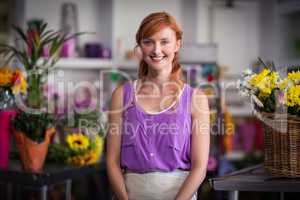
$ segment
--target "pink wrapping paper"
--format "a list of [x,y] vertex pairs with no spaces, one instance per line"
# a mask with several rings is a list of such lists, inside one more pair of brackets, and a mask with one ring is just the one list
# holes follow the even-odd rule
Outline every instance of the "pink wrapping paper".
[[16,112],[12,110],[8,111],[0,111],[0,169],[7,169],[9,161],[10,143],[10,126],[11,124],[10,119],[15,116]]

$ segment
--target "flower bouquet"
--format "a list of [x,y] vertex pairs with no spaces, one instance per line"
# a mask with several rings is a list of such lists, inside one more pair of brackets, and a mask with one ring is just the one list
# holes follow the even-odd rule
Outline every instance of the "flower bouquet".
[[104,145],[104,141],[102,137],[98,134],[89,135],[75,132],[73,133],[69,133],[65,138],[64,143],[56,144],[51,144],[49,148],[49,153],[47,159],[50,161],[60,163],[64,163],[77,166],[91,165],[97,163],[101,157]]
[[257,74],[249,69],[243,72],[242,79],[238,81],[238,86],[241,96],[246,97],[250,100],[251,104],[255,112],[278,113],[282,114],[286,112],[291,115],[300,116],[300,71],[288,71],[286,78],[281,78],[278,72],[276,71],[274,66],[270,66],[264,65],[266,67]]
[[274,64],[266,65],[259,57],[259,62],[263,65],[263,69],[256,73],[248,69],[243,73],[242,78],[238,83],[238,87],[242,96],[247,97],[250,101],[256,116],[262,121],[265,128],[264,135],[264,166],[273,176],[294,177],[300,177],[300,165],[299,161],[300,153],[300,122],[299,118],[300,114],[300,74],[299,67],[295,66],[289,67],[286,70],[286,76],[281,77],[279,71],[276,71]]

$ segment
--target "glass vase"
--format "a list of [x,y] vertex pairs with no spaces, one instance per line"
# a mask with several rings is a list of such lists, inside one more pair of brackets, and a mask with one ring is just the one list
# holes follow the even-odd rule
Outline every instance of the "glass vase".
[[0,110],[10,110],[14,108],[15,106],[15,102],[14,95],[13,95],[11,90],[3,87],[0,87]]

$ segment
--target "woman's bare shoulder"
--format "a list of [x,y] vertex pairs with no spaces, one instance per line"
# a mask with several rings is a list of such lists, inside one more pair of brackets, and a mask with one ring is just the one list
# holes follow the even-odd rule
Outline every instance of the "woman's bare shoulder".
[[129,81],[127,81],[123,83],[118,85],[114,90],[113,89],[111,101],[112,105],[114,105],[115,109],[116,107],[118,108],[123,107],[123,101],[124,89],[125,85],[129,83]]
[[194,88],[193,90],[192,99],[192,113],[196,115],[205,112],[209,112],[208,100],[207,96],[202,90],[198,88]]

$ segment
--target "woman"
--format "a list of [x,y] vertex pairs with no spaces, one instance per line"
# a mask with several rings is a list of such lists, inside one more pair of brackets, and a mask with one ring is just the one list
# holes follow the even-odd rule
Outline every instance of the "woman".
[[162,200],[171,199],[185,200],[196,199],[196,192],[205,177],[209,150],[209,110],[206,96],[197,89],[193,89],[188,85],[184,83],[181,76],[182,70],[178,60],[178,52],[181,45],[182,33],[174,18],[165,12],[157,12],[149,15],[143,20],[136,34],[137,47],[141,49],[142,57],[138,71],[139,79],[132,82],[128,82],[113,91],[109,120],[110,126],[107,138],[107,167],[110,183],[117,199],[143,200],[158,199]]

